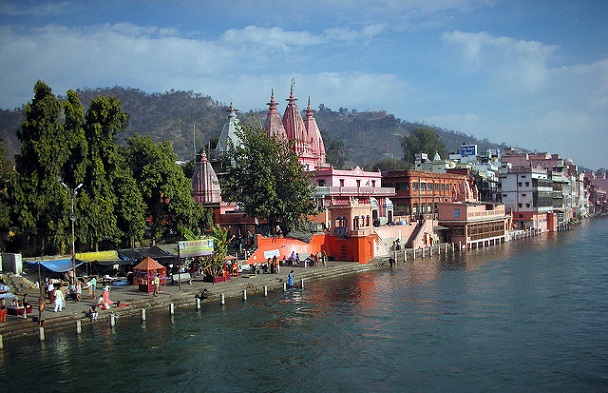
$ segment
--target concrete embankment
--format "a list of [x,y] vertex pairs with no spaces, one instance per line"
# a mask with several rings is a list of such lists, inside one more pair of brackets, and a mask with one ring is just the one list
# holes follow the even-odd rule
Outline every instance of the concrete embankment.
[[[148,315],[159,312],[168,312],[171,304],[176,308],[191,307],[195,309],[197,301],[196,296],[206,289],[211,292],[211,296],[202,302],[214,302],[219,303],[221,299],[242,298],[245,289],[248,296],[263,296],[264,288],[270,293],[282,291],[289,271],[294,270],[296,287],[300,285],[301,281],[308,282],[371,270],[377,268],[378,264],[371,262],[365,266],[350,262],[329,262],[326,267],[304,267],[281,266],[281,274],[268,274],[242,275],[223,283],[212,283],[195,280],[190,284],[186,282],[170,284],[162,288],[161,294],[157,297],[138,291],[138,286],[111,286],[110,297],[112,301],[121,303],[121,307],[113,306],[110,310],[100,311],[98,321],[91,322],[87,314],[95,299],[83,299],[82,301],[66,300],[66,306],[62,312],[53,313],[53,305],[46,304],[44,334],[46,340],[58,332],[73,330],[76,334],[78,325],[84,330],[88,324],[111,323],[111,317],[124,317],[141,318],[142,310]],[[6,322],[0,324],[0,336],[5,347],[18,337],[29,337],[40,340],[40,331],[37,320],[37,305],[40,294],[37,289],[28,289],[28,302],[33,305],[33,311],[26,319],[8,314]],[[97,297],[101,294],[102,283],[97,288]]]

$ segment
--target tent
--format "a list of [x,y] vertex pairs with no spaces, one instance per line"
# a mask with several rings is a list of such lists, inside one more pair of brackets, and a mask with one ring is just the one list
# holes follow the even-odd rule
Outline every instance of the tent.
[[[43,260],[25,260],[26,264],[35,266],[39,264],[42,267],[50,271],[62,273],[67,272],[72,270],[72,259],[71,258],[67,259]],[[83,263],[82,261],[76,260],[75,267],[80,267]]]
[[167,272],[165,267],[150,257],[147,257],[137,265],[134,268],[133,284],[139,285],[139,290],[149,293],[153,292],[154,288],[153,283],[154,277],[158,274],[160,278],[161,286],[166,285],[167,277]]

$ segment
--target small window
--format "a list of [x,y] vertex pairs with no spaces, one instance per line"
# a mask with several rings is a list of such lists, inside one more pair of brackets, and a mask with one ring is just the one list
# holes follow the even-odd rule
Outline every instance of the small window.
[[526,205],[527,208],[530,208],[530,204],[528,202]]
[[522,182],[518,182],[518,187],[522,187]]
[[519,208],[522,208],[522,204],[520,202],[518,205]]
[[525,186],[528,187],[530,186],[530,183],[529,182],[525,182]]

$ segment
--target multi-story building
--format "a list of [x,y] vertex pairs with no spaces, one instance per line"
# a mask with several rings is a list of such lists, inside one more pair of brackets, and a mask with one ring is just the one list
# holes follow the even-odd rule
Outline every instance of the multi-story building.
[[462,193],[472,181],[468,175],[462,174],[431,172],[412,170],[403,170],[399,171],[388,171],[382,172],[382,186],[394,188],[395,196],[391,198],[393,204],[394,220],[409,222],[415,222],[423,218],[435,218],[438,211],[438,203],[456,200],[458,194]]

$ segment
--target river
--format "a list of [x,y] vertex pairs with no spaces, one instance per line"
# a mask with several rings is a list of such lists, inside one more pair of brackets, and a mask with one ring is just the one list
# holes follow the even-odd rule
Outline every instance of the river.
[[129,392],[372,392],[608,392],[608,219],[592,219],[566,232],[545,234],[482,249],[399,263],[397,267],[305,284],[305,289],[227,302],[224,307],[217,303],[203,304],[202,310],[178,309],[173,317],[161,313],[150,315],[144,323],[137,318],[120,318],[113,329],[105,322],[84,326],[80,336],[71,332],[49,335],[44,343],[30,337],[6,343],[0,354],[0,392],[74,392],[78,391]]

